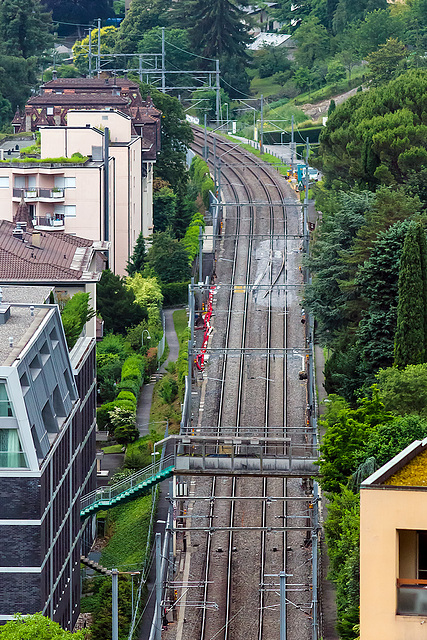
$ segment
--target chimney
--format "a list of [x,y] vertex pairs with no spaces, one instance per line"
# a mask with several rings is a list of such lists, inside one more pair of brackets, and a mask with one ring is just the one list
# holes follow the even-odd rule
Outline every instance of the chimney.
[[12,232],[13,237],[17,238],[18,240],[22,240],[23,238],[23,231],[21,227],[16,226],[14,230]]
[[57,78],[57,71],[54,69],[52,72],[52,80],[56,80]]
[[36,247],[40,247],[41,245],[41,233],[39,232],[33,231],[32,234],[32,245]]

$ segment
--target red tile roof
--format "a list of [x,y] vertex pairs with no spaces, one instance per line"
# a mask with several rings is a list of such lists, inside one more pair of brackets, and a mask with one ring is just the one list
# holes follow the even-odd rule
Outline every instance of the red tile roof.
[[116,86],[119,88],[125,87],[139,90],[139,87],[137,83],[128,79],[119,77],[115,78],[106,78],[108,79],[100,78],[59,78],[46,82],[43,86],[48,89],[83,88],[92,88],[96,90],[100,88],[112,88]]
[[[5,220],[0,220],[0,281],[15,280],[43,280],[56,281],[78,280],[82,277],[83,269],[72,266],[75,256],[77,247],[86,248],[85,257],[90,253],[94,241],[59,232],[40,232],[40,248],[32,243],[32,234],[28,232],[24,233],[23,240],[19,239],[12,234],[15,224]],[[83,261],[79,261],[80,267]]]
[[44,105],[57,106],[69,106],[96,105],[120,107],[126,107],[129,99],[109,93],[93,92],[95,93],[85,93],[47,93],[37,96],[32,97],[27,101],[26,105],[33,106],[40,106]]

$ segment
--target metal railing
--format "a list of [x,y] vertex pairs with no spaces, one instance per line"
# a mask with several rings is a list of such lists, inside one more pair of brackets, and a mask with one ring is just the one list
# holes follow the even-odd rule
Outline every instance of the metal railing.
[[34,199],[38,198],[55,199],[61,199],[65,197],[65,193],[64,189],[54,188],[47,188],[35,187],[33,188],[30,187],[26,188],[13,188],[13,197],[17,198],[21,198],[23,194],[25,199]]
[[174,455],[169,455],[156,462],[153,463],[147,467],[116,483],[110,486],[101,487],[87,494],[81,498],[80,508],[82,511],[91,506],[98,503],[110,503],[113,499],[156,475],[168,467],[174,465]]
[[48,227],[57,228],[65,226],[65,216],[62,214],[56,214],[53,216],[37,216],[33,218],[33,227]]
[[161,312],[162,323],[163,331],[163,335],[157,346],[157,364],[159,367],[160,363],[160,362],[165,350],[166,341],[165,322],[165,316],[162,310]]

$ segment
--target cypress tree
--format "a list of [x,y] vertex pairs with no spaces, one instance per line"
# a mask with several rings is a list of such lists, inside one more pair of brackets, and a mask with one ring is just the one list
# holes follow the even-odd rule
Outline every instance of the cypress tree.
[[403,368],[410,364],[419,364],[425,361],[425,335],[424,326],[425,322],[424,285],[421,262],[421,255],[418,228],[412,223],[406,235],[400,262],[398,294],[397,330],[395,335],[394,364],[399,368]]
[[424,362],[427,362],[427,243],[425,230],[422,224],[418,222],[417,226],[418,238],[420,249],[421,271],[423,282],[424,321]]
[[145,262],[146,255],[145,246],[145,241],[141,231],[138,237],[132,256],[128,260],[126,270],[129,276],[133,276],[137,272],[142,272]]

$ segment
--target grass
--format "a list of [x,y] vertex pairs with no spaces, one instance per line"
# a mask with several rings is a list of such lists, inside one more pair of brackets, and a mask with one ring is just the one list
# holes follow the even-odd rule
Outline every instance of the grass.
[[227,135],[221,134],[221,137],[223,137],[256,156],[262,160],[268,163],[278,170],[281,175],[286,176],[290,168],[288,165],[284,164],[281,159],[268,153],[261,154],[259,150],[255,148],[248,144],[236,141],[236,138]]
[[173,312],[173,319],[175,331],[179,340],[182,333],[188,325],[188,319],[186,309],[180,309]]
[[102,451],[105,453],[103,454],[108,454],[121,453],[123,448],[123,446],[119,444],[114,444],[116,445],[110,445],[102,448]]
[[254,77],[251,82],[250,89],[255,98],[259,98],[262,94],[265,99],[270,96],[279,94],[282,89],[281,85],[273,81],[271,76],[264,78]]
[[109,540],[101,554],[100,565],[107,567],[116,567],[120,570],[125,571],[139,568],[144,560],[152,503],[152,498],[150,494],[123,505],[115,507],[109,511]]

